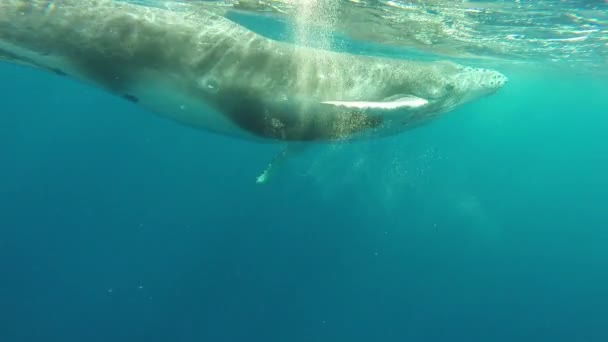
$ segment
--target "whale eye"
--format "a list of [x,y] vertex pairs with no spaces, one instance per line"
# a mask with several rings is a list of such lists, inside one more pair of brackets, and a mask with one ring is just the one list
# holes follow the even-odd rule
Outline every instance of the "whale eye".
[[449,83],[445,85],[445,90],[449,91],[453,91],[455,87],[454,84],[450,83]]
[[213,78],[201,78],[203,79],[199,80],[199,84],[204,91],[210,93],[217,93],[219,90],[219,82]]

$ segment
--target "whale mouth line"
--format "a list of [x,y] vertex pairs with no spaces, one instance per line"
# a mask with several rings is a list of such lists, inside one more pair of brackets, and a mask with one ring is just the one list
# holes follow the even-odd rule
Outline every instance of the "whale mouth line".
[[325,101],[321,103],[352,109],[365,109],[386,110],[409,109],[414,109],[426,106],[430,102],[426,99],[414,96],[403,96],[396,99],[388,101]]

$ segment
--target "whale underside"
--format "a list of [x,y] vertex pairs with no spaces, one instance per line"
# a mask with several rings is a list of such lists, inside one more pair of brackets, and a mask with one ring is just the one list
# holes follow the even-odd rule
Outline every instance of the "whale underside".
[[173,120],[205,130],[258,141],[292,141],[347,140],[392,135],[421,124],[464,103],[492,93],[504,85],[506,77],[493,70],[471,68],[448,62],[421,62],[362,56],[307,48],[268,39],[222,17],[202,11],[186,13],[109,0],[80,1],[4,0],[0,3],[0,60],[27,65],[74,78],[95,85]]

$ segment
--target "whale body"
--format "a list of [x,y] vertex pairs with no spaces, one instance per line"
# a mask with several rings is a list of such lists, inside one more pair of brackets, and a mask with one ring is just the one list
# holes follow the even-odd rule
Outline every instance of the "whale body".
[[468,67],[450,62],[425,62],[364,56],[314,49],[268,39],[223,17],[202,11],[186,13],[109,0],[69,0],[57,1],[35,0],[1,0],[0,5],[0,60],[27,65],[70,77],[95,85],[175,121],[209,131],[257,141],[306,141],[349,140],[392,135],[424,123],[465,103],[496,92],[508,79],[498,71]]

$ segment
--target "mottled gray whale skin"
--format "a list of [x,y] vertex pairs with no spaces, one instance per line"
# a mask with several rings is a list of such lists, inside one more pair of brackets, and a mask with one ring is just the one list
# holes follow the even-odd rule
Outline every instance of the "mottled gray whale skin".
[[96,85],[176,121],[206,130],[259,141],[276,140],[301,141],[326,140],[347,140],[391,135],[421,124],[464,103],[495,92],[505,84],[506,77],[493,70],[471,68],[448,62],[421,62],[362,56],[311,49],[267,39],[225,18],[205,13],[183,13],[108,0],[57,0],[1,0],[0,5],[0,60],[30,65]]

